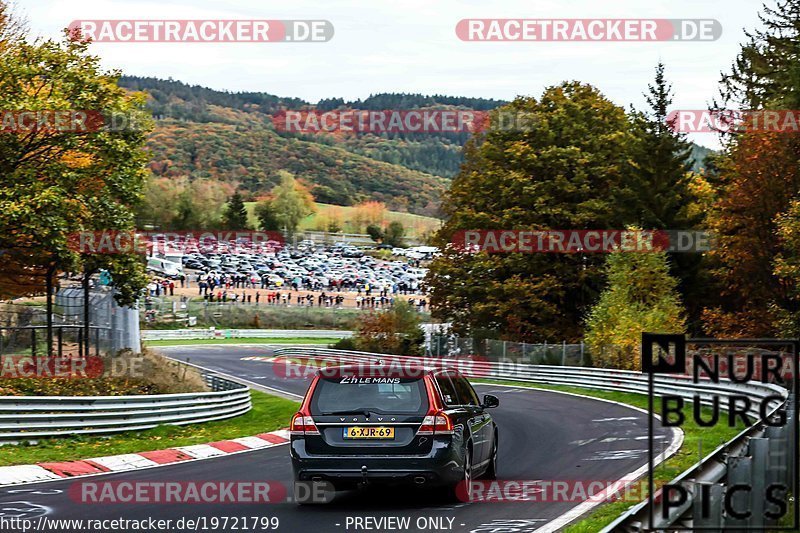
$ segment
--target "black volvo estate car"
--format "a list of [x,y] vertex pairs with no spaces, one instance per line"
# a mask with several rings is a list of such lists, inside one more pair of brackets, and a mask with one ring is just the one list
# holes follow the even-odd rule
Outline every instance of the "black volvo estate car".
[[337,489],[349,489],[361,484],[381,483],[455,487],[461,482],[480,477],[494,478],[497,470],[498,428],[486,409],[499,406],[499,399],[486,394],[481,402],[468,380],[456,370],[422,368],[416,373],[371,370],[367,376],[347,367],[339,367],[336,372],[324,371],[313,378],[299,412],[291,420],[291,457],[296,482],[325,481]]

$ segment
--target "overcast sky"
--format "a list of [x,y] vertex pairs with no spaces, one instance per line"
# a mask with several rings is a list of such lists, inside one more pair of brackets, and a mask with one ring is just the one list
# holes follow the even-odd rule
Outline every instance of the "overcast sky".
[[[297,97],[313,102],[325,97],[363,98],[377,92],[413,92],[510,99],[519,94],[539,96],[545,87],[570,79],[591,83],[619,105],[643,107],[642,93],[652,78],[655,64],[662,59],[675,91],[674,109],[703,109],[716,94],[720,72],[728,69],[745,37],[743,30],[757,28],[761,2],[756,0],[556,0],[363,0],[294,0],[281,2],[266,0],[79,0],[16,0],[16,12],[27,18],[32,34],[54,37],[74,19],[328,19],[334,25],[335,37],[328,43],[95,43],[91,47],[108,68],[120,68],[125,74],[175,79],[216,89],[258,91]],[[722,38],[713,42],[603,42],[462,42],[455,34],[456,22],[465,18],[711,18],[721,22]],[[691,139],[706,146],[718,146],[713,134],[694,134]]]

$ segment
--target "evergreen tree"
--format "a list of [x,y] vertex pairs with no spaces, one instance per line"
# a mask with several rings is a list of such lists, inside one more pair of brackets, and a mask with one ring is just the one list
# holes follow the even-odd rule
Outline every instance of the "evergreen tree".
[[[696,228],[703,215],[693,208],[697,200],[690,187],[693,177],[692,170],[692,145],[686,139],[685,134],[674,131],[674,122],[668,121],[667,116],[672,100],[672,86],[666,81],[664,64],[659,62],[656,68],[654,81],[645,93],[648,109],[643,113],[633,112],[633,121],[637,139],[633,154],[633,160],[636,170],[634,205],[638,207],[637,223],[645,229],[668,230],[686,230]],[[690,323],[698,328],[703,307],[707,302],[706,290],[708,283],[701,271],[702,256],[698,254],[676,253],[671,256],[672,273],[680,279],[680,290],[689,308]]]
[[697,220],[688,216],[688,209],[694,198],[689,188],[691,165],[691,145],[686,139],[685,134],[674,132],[667,116],[669,107],[672,102],[672,90],[665,77],[663,63],[658,63],[654,83],[649,85],[645,96],[649,109],[644,113],[634,113],[634,122],[638,142],[635,147],[633,161],[636,168],[638,223],[645,229],[687,229],[693,227]]
[[223,223],[224,229],[237,230],[245,230],[249,228],[247,211],[241,194],[238,190],[229,198],[229,202],[223,215]]
[[721,92],[722,105],[738,105],[745,109],[798,109],[800,105],[800,0],[778,0],[776,6],[771,8],[764,3],[759,18],[764,29],[747,32],[748,42],[742,46],[730,72],[722,76]]

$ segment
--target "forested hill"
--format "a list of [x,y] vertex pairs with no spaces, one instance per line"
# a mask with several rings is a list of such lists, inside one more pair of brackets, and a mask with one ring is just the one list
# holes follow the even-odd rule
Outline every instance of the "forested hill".
[[[355,109],[379,110],[392,109],[400,110],[427,107],[457,107],[485,111],[506,103],[500,100],[477,98],[399,93],[377,94],[362,100],[347,101],[340,98],[324,99],[314,103],[291,97],[281,97],[265,93],[241,92],[237,93],[218,91],[199,86],[191,86],[178,81],[135,77],[122,77],[120,84],[130,89],[147,91],[152,97],[149,106],[156,116],[199,122],[216,122],[219,118],[208,112],[208,105],[214,105],[233,109],[256,115],[270,115],[279,109],[296,109],[311,105],[322,111],[345,107]],[[314,136],[280,133],[283,137],[296,138],[339,147],[356,154],[416,171],[448,178],[456,174],[462,161],[461,148],[468,138],[468,133],[456,134],[416,133],[410,134],[390,133],[379,135],[368,134],[351,137]]]
[[[348,206],[369,199],[385,202],[390,208],[428,215],[435,215],[441,195],[450,179],[456,174],[463,160],[462,148],[469,134],[414,133],[363,134],[356,136],[304,135],[276,131],[269,117],[278,109],[296,109],[312,105],[322,111],[341,107],[372,110],[432,107],[455,107],[486,111],[506,103],[492,99],[397,93],[374,94],[362,100],[348,101],[338,98],[327,98],[313,104],[298,98],[278,96],[260,92],[229,92],[157,78],[124,76],[119,82],[123,87],[149,93],[148,107],[157,118],[157,128],[150,140],[149,147],[153,154],[151,168],[156,176],[181,176],[208,177],[239,183],[252,193],[261,194],[272,188],[276,170],[285,169],[307,182],[318,201]],[[707,151],[698,146],[692,154],[703,158]]]

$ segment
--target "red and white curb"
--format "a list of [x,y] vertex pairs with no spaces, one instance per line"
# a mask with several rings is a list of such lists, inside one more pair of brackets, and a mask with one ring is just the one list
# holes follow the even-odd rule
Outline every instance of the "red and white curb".
[[181,462],[206,459],[286,444],[289,440],[289,430],[284,429],[252,436],[196,445],[185,446],[146,452],[100,457],[75,461],[38,463],[34,465],[5,466],[0,468],[0,486],[49,481],[115,472],[127,471],[157,467]]

